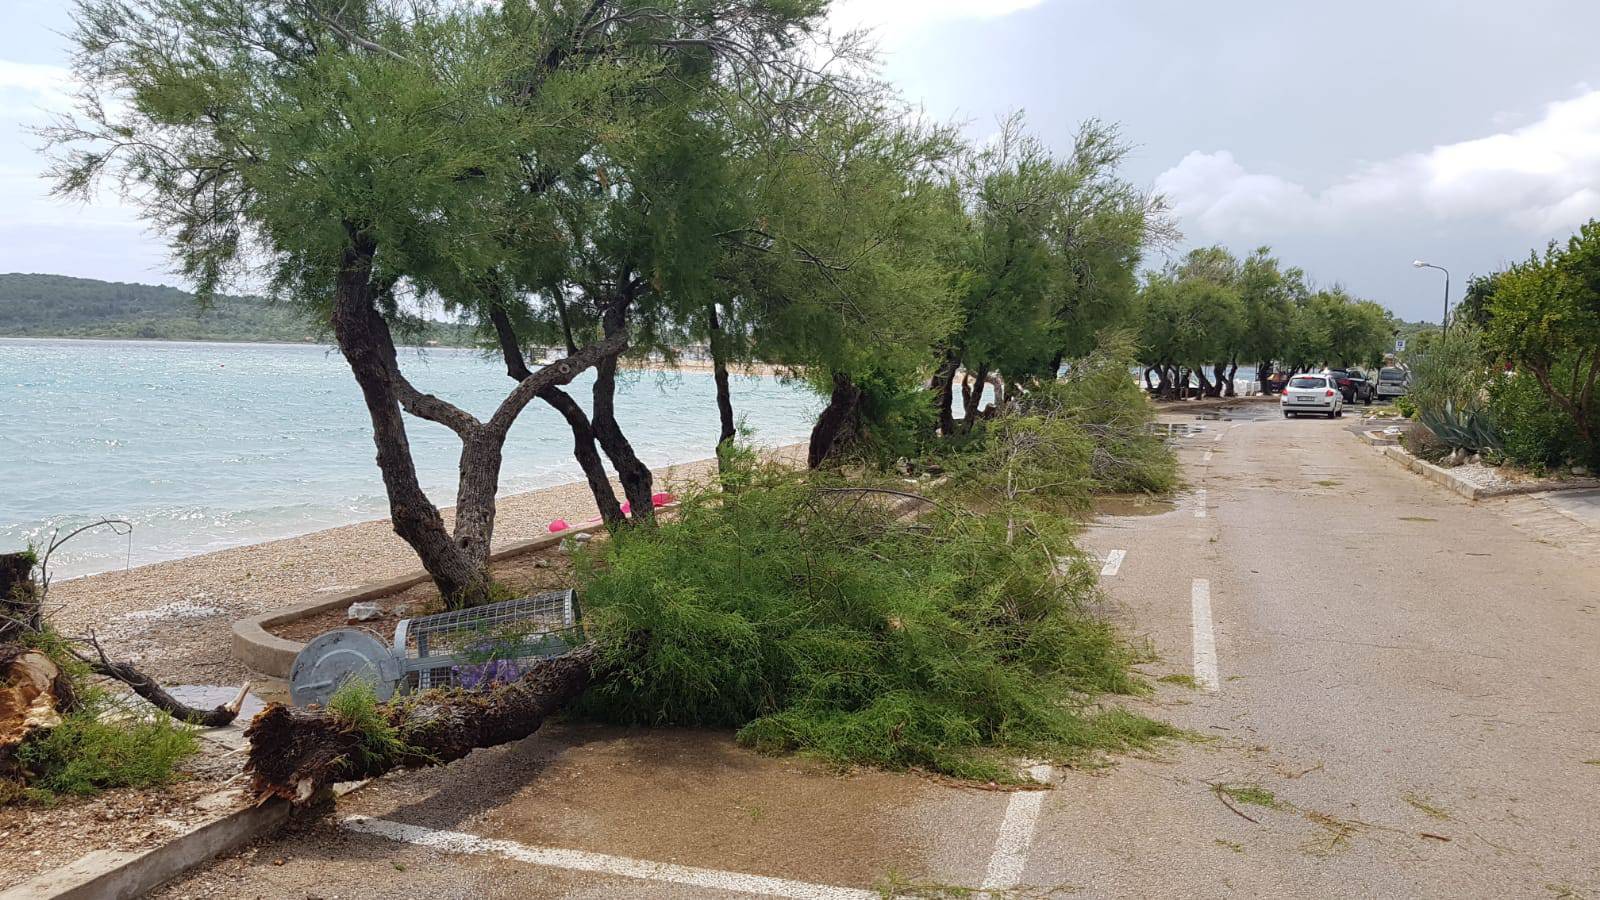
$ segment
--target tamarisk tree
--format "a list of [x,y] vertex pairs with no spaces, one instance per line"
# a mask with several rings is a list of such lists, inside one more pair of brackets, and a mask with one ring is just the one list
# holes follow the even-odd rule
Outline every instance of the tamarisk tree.
[[[578,184],[603,183],[606,142],[640,144],[648,116],[639,110],[650,83],[682,74],[664,70],[668,54],[704,69],[724,58],[782,59],[821,4],[807,0],[774,4],[687,0],[650,7],[600,0],[578,4],[511,0],[499,6],[441,0],[293,0],[85,0],[76,12],[76,71],[85,88],[76,113],[51,128],[59,192],[83,195],[110,178],[171,241],[179,268],[205,299],[230,282],[264,283],[329,326],[364,397],[394,525],[453,606],[486,597],[498,478],[507,431],[528,403],[539,397],[566,415],[585,454],[581,414],[559,388],[591,366],[607,381],[628,341],[624,307],[611,296],[598,333],[567,332],[567,357],[534,370],[510,353],[518,341],[512,324],[530,308],[520,289],[534,287],[559,300],[574,253],[565,200]],[[515,385],[486,419],[414,387],[402,372],[392,330],[414,319],[424,299],[441,297],[454,311],[480,317],[500,334]],[[406,414],[449,428],[462,442],[453,529],[421,487],[407,436]],[[592,432],[622,471],[632,498],[639,472],[598,393]],[[606,287],[624,295],[655,275],[636,267]],[[649,512],[647,469],[637,507]]]

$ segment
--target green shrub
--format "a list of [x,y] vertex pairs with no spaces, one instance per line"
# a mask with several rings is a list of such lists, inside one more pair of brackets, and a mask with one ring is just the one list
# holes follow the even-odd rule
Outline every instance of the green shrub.
[[372,682],[363,678],[347,678],[329,699],[326,710],[345,729],[358,735],[359,739],[355,749],[363,766],[396,760],[404,756],[410,749],[384,713]]
[[1496,379],[1490,388],[1490,407],[1503,435],[1503,450],[1507,459],[1520,465],[1536,470],[1563,465],[1570,459],[1588,460],[1590,454],[1585,452],[1573,419],[1551,400],[1532,376],[1513,374]]
[[912,523],[897,520],[882,496],[811,482],[769,467],[737,494],[688,493],[676,519],[651,530],[626,530],[579,561],[592,631],[606,648],[609,675],[588,691],[580,707],[585,714],[616,723],[735,726],[743,743],[768,752],[801,752],[842,764],[919,767],[970,779],[1010,778],[1009,753],[1074,759],[1100,751],[1146,746],[1172,729],[1129,712],[1099,709],[1094,698],[1105,693],[1136,693],[1145,687],[1128,670],[1136,655],[1108,623],[1089,612],[1096,595],[1093,569],[1079,562],[1056,575],[1056,558],[1071,552],[1058,517],[979,516],[941,507]]
[[1019,405],[1024,415],[1069,421],[1090,440],[1089,469],[1095,491],[1166,493],[1177,484],[1177,464],[1169,447],[1147,429],[1156,414],[1153,405],[1130,373],[1136,356],[1126,336],[1113,333],[1101,336],[1100,347],[1093,354],[1071,361],[1065,378],[1036,385],[1024,395]]
[[198,740],[193,731],[162,713],[136,708],[108,694],[95,691],[86,696],[83,706],[65,717],[60,725],[29,741],[18,750],[18,759],[29,773],[29,796],[46,802],[55,795],[86,795],[110,788],[156,786],[175,780],[179,763],[198,750]]
[[1396,398],[1394,402],[1395,410],[1402,416],[1408,418],[1415,418],[1417,414],[1417,407],[1415,403],[1409,396],[1401,395]]
[[1420,414],[1443,412],[1447,404],[1463,415],[1483,409],[1486,399],[1485,390],[1492,378],[1478,333],[1472,328],[1458,327],[1431,344],[1428,352],[1412,358],[1408,400]]

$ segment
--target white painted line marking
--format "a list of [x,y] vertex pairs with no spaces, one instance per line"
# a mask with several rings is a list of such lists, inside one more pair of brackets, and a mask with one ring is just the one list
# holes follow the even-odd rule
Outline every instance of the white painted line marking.
[[445,852],[495,856],[542,866],[620,877],[671,883],[706,889],[806,900],[871,900],[882,896],[879,892],[802,882],[785,879],[654,862],[568,849],[534,847],[511,841],[485,838],[462,832],[434,829],[363,816],[353,816],[340,823],[344,829]]
[[[1017,791],[1012,794],[998,832],[995,848],[980,889],[990,891],[1012,889],[1020,883],[1042,808],[1046,792],[1041,790]],[[1029,773],[1036,781],[1047,781],[1051,776],[1050,766],[1041,765],[1030,768]]]
[[1207,492],[1203,488],[1197,490],[1195,494],[1195,501],[1194,518],[1205,518],[1207,514],[1206,505]]
[[1117,574],[1126,555],[1126,551],[1122,549],[1114,549],[1108,552],[1105,562],[1100,573],[1102,577],[1111,577]]
[[1214,451],[1209,449],[1203,454],[1202,461],[1205,464],[1209,464],[1212,462]]
[[1210,585],[1207,579],[1193,579],[1191,591],[1193,641],[1193,665],[1195,681],[1205,690],[1215,692],[1219,689],[1219,678],[1210,600]]
[[1216,442],[1221,440],[1223,436],[1223,432],[1219,432],[1214,436],[1213,441]]

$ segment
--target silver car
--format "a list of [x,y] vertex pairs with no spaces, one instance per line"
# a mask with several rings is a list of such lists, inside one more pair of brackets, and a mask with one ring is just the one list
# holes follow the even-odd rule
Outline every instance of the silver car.
[[1280,403],[1285,418],[1296,417],[1303,414],[1318,414],[1331,418],[1343,416],[1344,397],[1332,376],[1319,374],[1304,374],[1291,377],[1281,396]]
[[1381,399],[1403,396],[1408,393],[1409,385],[1409,370],[1398,367],[1384,367],[1379,371],[1376,387],[1376,396]]

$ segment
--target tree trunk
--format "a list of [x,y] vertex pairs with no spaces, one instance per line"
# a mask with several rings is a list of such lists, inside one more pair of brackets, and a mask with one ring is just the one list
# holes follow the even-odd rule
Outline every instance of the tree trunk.
[[1224,395],[1231,398],[1237,396],[1235,381],[1238,365],[1237,357],[1235,356],[1230,359],[1226,374],[1225,387]]
[[986,386],[989,369],[987,363],[980,363],[976,373],[976,382],[972,389],[968,391],[965,379],[963,381],[963,396],[964,418],[961,425],[962,433],[970,433],[976,421],[983,393]]
[[1199,383],[1198,390],[1198,397],[1203,398],[1216,395],[1213,392],[1213,386],[1207,378],[1204,365],[1197,365],[1194,369],[1194,374]]
[[817,469],[833,454],[841,437],[848,433],[847,426],[856,416],[862,392],[845,373],[834,372],[833,377],[833,390],[828,404],[820,414],[811,434],[808,452],[808,468]]
[[[589,418],[571,396],[554,384],[540,390],[537,396],[563,416],[572,432],[574,441],[574,456],[584,473],[599,512],[608,529],[613,530],[625,521],[610,480],[600,456],[595,436]],[[534,374],[528,368],[508,313],[499,305],[490,310],[490,319],[495,329],[509,377],[520,383]],[[566,334],[569,353],[577,353],[570,331]]]
[[726,362],[726,349],[724,345],[721,325],[715,302],[708,303],[708,340],[712,361],[720,428],[716,450],[719,472],[725,472],[728,464],[727,452],[732,446],[737,434]]
[[574,456],[583,471],[600,515],[608,529],[614,530],[626,521],[609,476],[600,455],[595,434],[588,417],[570,394],[554,386],[540,392],[539,397],[563,416],[573,434]]
[[399,753],[371,752],[368,736],[340,721],[327,710],[299,710],[274,703],[257,716],[245,733],[251,744],[246,765],[257,797],[277,796],[303,804],[336,782],[375,777],[398,768],[443,764],[464,757],[473,750],[519,740],[535,732],[545,720],[579,696],[589,685],[599,653],[591,642],[558,657],[537,662],[519,680],[485,691],[429,691],[380,706],[380,711],[404,747]]
[[[619,355],[610,355],[597,364],[597,376],[593,388],[593,404],[592,427],[599,442],[617,473],[630,506],[633,522],[653,522],[653,477],[648,467],[640,461],[619,425],[614,415],[615,380]],[[613,303],[602,316],[604,335],[610,339],[626,331],[625,304]]]
[[954,395],[954,378],[959,366],[959,355],[953,350],[947,350],[944,357],[934,375],[932,387],[935,398],[938,428],[941,435],[947,437],[954,435],[954,419],[953,415]]
[[389,374],[396,358],[388,327],[373,303],[372,266],[377,247],[371,237],[352,229],[335,284],[331,322],[336,340],[362,392],[372,425],[378,464],[386,490],[393,528],[413,549],[443,596],[451,603],[465,603],[488,593],[487,558],[475,558],[455,543],[438,510],[421,489],[410,450],[401,404]]

